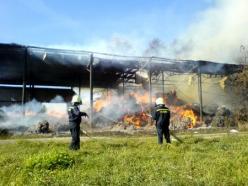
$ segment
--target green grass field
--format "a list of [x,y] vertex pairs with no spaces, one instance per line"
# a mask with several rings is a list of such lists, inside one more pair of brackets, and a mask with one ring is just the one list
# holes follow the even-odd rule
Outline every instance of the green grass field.
[[156,137],[117,137],[102,139],[97,139],[81,142],[81,149],[78,151],[71,151],[67,150],[68,144],[65,142],[30,142],[18,139],[16,143],[0,144],[0,178],[1,185],[106,185],[209,185],[248,185],[248,135],[229,135],[229,136],[207,139],[189,136],[183,137],[184,143],[181,144],[175,141],[170,145],[165,144],[161,146],[157,145]]

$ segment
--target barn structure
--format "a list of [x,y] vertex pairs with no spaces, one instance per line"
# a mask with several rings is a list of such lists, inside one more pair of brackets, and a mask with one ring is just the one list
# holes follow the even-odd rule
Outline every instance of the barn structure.
[[[153,81],[160,77],[162,81],[161,85],[164,86],[164,73],[194,73],[198,75],[199,102],[202,116],[201,74],[218,75],[225,75],[234,73],[242,70],[243,65],[218,63],[209,61],[181,60],[177,60],[155,57],[147,57],[125,56],[100,53],[86,51],[57,49],[32,46],[28,46],[13,44],[0,44],[0,105],[7,105],[15,103],[20,103],[24,105],[25,102],[34,98],[40,101],[48,101],[56,95],[61,95],[65,101],[69,101],[74,93],[72,87],[81,87],[88,87],[90,91],[91,118],[92,118],[93,96],[93,88],[115,88],[121,84],[124,92],[126,83],[131,83],[135,84],[140,78],[147,83],[150,95],[149,101],[151,102],[152,87]],[[148,71],[148,79],[143,79],[136,73],[141,70]]]

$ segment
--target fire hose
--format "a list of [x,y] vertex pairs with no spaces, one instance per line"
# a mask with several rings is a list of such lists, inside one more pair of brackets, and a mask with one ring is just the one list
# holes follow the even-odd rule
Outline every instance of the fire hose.
[[92,138],[88,133],[87,131],[83,130],[80,131],[86,136],[90,138]]
[[[174,137],[178,142],[183,143],[183,140],[177,136],[176,135],[173,131],[170,130],[170,135]],[[145,114],[149,117],[152,118],[152,115],[148,114]]]

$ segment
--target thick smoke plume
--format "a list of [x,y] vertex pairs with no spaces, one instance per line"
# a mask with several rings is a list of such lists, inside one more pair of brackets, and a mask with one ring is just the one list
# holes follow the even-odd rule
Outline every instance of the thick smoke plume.
[[203,12],[199,16],[195,22],[191,25],[186,33],[177,40],[176,40],[174,44],[175,51],[176,56],[181,58],[198,59],[217,61],[224,62],[233,62],[240,54],[240,49],[241,45],[247,45],[248,41],[247,35],[248,25],[248,12],[247,14],[248,0],[214,0],[214,6]]
[[[125,36],[116,34],[110,39],[104,39],[83,45],[51,45],[51,47],[74,49],[80,49],[101,52],[113,53],[125,55],[152,56],[156,56],[170,58],[190,59],[199,60],[208,60],[226,63],[235,63],[235,60],[242,54],[240,50],[242,45],[247,47],[248,41],[247,33],[248,27],[248,15],[247,10],[248,4],[248,0],[213,0],[211,7],[201,12],[194,17],[196,17],[188,27],[181,31],[182,33],[174,38],[171,38],[172,42],[170,43],[164,41],[158,37],[154,38],[147,38],[146,36],[142,37],[142,35],[137,37],[133,36]],[[161,23],[161,27],[163,27],[163,23]]]

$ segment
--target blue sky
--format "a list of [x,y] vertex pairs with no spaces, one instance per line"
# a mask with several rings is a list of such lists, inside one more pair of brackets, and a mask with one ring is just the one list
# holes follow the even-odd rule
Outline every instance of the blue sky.
[[210,0],[132,0],[75,0],[71,1],[53,0],[0,0],[0,43],[15,43],[46,46],[49,45],[70,44],[68,45],[79,44],[86,45],[98,40],[104,39],[106,40],[110,38],[114,35],[121,35],[127,37],[131,36],[149,39],[156,38],[160,38],[164,41],[171,41],[179,35],[198,17],[199,13],[209,8],[214,3]]

